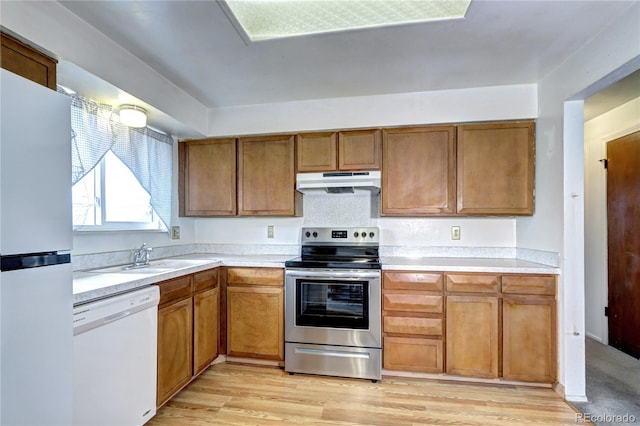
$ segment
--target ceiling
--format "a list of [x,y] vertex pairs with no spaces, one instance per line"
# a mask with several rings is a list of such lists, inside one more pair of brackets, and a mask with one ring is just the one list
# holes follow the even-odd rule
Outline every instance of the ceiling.
[[218,108],[302,100],[536,83],[556,68],[570,55],[631,8],[638,1],[494,1],[472,0],[465,19],[403,25],[257,42],[246,44],[216,1],[61,1],[63,6],[136,56],[207,108]]

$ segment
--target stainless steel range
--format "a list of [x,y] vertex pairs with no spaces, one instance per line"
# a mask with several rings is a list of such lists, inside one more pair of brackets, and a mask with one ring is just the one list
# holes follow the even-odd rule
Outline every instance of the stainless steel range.
[[343,228],[303,228],[301,257],[285,262],[285,371],[292,373],[306,373],[370,379],[376,381],[381,379],[381,288],[379,250],[379,229],[374,227]]

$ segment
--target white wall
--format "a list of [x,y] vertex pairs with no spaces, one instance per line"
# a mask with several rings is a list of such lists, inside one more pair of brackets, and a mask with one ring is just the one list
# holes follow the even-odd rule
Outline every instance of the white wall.
[[423,124],[502,120],[535,118],[537,114],[537,89],[535,84],[501,86],[383,95],[325,99],[248,106],[209,110],[209,136],[217,136],[353,128]]
[[[560,252],[562,274],[559,280],[559,361],[560,373],[559,382],[564,385],[566,398],[574,400],[585,400],[584,334],[584,270],[583,241],[584,231],[582,224],[584,215],[583,146],[583,117],[581,100],[640,67],[640,44],[638,38],[640,27],[640,2],[626,14],[618,19],[587,44],[573,54],[556,70],[539,82],[538,91],[539,107],[536,142],[536,213],[532,218],[516,218],[517,247]],[[565,102],[573,99],[579,102]]]
[[608,345],[608,324],[607,319],[604,315],[604,307],[608,305],[607,240],[606,172],[600,160],[606,157],[606,143],[610,141],[640,129],[640,96],[585,123],[585,283],[586,333],[589,337]]
[[[376,226],[381,228],[380,244],[384,246],[403,247],[430,247],[511,248],[515,247],[515,218],[419,218],[379,217],[379,195],[373,196],[366,194],[319,195],[303,195],[303,217],[297,218],[220,218],[200,219],[196,221],[197,242],[204,243],[231,244],[258,244],[297,245],[300,241],[300,227],[305,226]],[[454,224],[461,227],[461,240],[451,240],[451,228]],[[267,238],[267,225],[275,225],[275,238],[271,239]]]

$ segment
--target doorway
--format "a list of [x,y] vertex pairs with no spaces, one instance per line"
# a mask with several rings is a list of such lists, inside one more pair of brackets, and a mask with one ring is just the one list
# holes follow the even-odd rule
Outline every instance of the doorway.
[[609,344],[614,347],[636,358],[640,358],[640,284],[640,130],[607,143],[607,204],[608,258],[608,322]]

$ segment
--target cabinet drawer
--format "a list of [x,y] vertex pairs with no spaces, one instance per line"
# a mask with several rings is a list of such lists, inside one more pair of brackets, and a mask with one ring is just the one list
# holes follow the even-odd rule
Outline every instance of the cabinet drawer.
[[262,285],[275,286],[283,286],[284,282],[284,271],[280,268],[227,268],[227,280],[228,284]]
[[383,365],[384,369],[437,373],[443,372],[443,345],[442,340],[436,339],[410,338],[396,337],[384,337],[383,342]]
[[393,293],[385,292],[383,295],[383,309],[390,310],[429,313],[443,313],[443,296],[439,295],[427,295],[419,293]]
[[519,294],[542,295],[555,296],[555,290],[556,276],[535,276],[513,275],[504,275],[502,278],[502,292],[508,294]]
[[191,275],[181,277],[159,283],[160,297],[159,306],[169,302],[181,299],[186,297],[190,297],[192,292],[191,287]]
[[383,331],[386,333],[397,333],[423,335],[442,335],[442,319],[438,318],[423,318],[407,317],[385,316],[383,320]]
[[208,288],[215,288],[218,284],[218,268],[208,270],[197,273],[193,275],[193,291],[198,292]]
[[383,271],[383,288],[386,289],[411,290],[432,291],[442,291],[443,285],[443,273],[425,273],[403,272],[399,272]]
[[495,293],[500,291],[500,276],[488,274],[446,274],[446,285],[447,291],[452,292],[488,293]]

